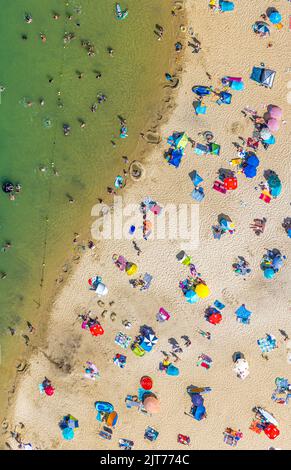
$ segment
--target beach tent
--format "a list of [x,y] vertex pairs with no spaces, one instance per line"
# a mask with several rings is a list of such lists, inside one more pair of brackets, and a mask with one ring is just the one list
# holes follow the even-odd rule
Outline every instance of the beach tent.
[[268,88],[272,88],[274,81],[276,73],[275,71],[268,69],[257,67],[253,67],[252,73],[250,77],[252,80]]

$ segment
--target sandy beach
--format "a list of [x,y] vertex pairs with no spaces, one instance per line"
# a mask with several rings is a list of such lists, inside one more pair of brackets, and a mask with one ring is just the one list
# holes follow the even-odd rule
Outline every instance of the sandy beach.
[[[291,51],[287,46],[290,33],[288,26],[291,4],[283,0],[272,3],[282,13],[284,28],[278,32],[272,25],[270,38],[260,38],[253,33],[252,26],[271,5],[268,0],[235,2],[235,11],[222,14],[209,9],[207,0],[187,0],[188,25],[183,37],[183,70],[175,95],[175,106],[159,130],[162,142],[157,145],[148,144],[144,161],[145,175],[139,182],[130,181],[119,194],[123,199],[123,205],[141,203],[147,195],[160,205],[199,204],[199,245],[187,253],[212,292],[210,296],[192,305],[187,303],[178,283],[188,276],[189,268],[178,262],[176,256],[183,247],[180,240],[135,239],[142,252],[138,256],[131,239],[97,241],[95,250],[87,250],[54,301],[52,311],[48,313],[48,324],[45,337],[29,358],[29,367],[19,378],[7,417],[8,426],[1,438],[13,448],[18,447],[8,433],[17,426],[22,440],[40,449],[118,449],[118,439],[123,438],[134,441],[134,449],[184,449],[176,440],[179,433],[191,437],[190,449],[233,449],[223,442],[223,432],[228,426],[244,433],[237,449],[267,450],[271,445],[286,450],[291,448],[291,419],[290,405],[282,406],[270,400],[277,376],[291,379],[291,368],[287,361],[287,344],[278,330],[282,329],[291,335],[290,305],[290,241],[282,225],[283,219],[290,216],[290,105],[287,101],[288,83],[291,78]],[[261,145],[257,151],[260,161],[257,177],[250,179],[238,174],[238,188],[224,195],[211,188],[220,168],[233,169],[228,162],[238,154],[234,144],[240,136],[246,139],[252,134],[254,124],[242,111],[248,106],[262,116],[270,103],[283,109],[283,122],[276,136],[276,144],[265,150]],[[179,169],[169,166],[163,156],[168,147],[167,138],[175,131],[184,132],[196,142],[204,142],[200,133],[210,130],[221,147],[220,155],[196,155],[189,142]],[[227,76],[243,78],[245,89],[241,92],[234,91],[231,105],[218,106],[213,99],[207,98],[207,115],[196,116],[192,104],[195,97],[191,89],[195,85],[219,87],[222,77]],[[153,380],[153,390],[160,402],[160,412],[150,416],[125,407],[125,396],[137,394],[140,378],[148,374]],[[140,357],[114,343],[115,336],[120,331],[134,338],[143,324],[152,326],[159,341],[150,353]],[[273,442],[263,433],[259,435],[248,429],[254,417],[252,408],[262,406],[275,416],[279,424],[280,436]],[[96,420],[95,401],[111,402],[118,413],[119,419],[111,441],[101,440],[98,434],[102,424]],[[138,265],[139,274],[149,273],[154,277],[148,290],[133,289],[125,272],[121,272],[111,260],[115,252]],[[204,396],[208,417],[199,423],[188,415],[192,402],[186,390],[190,384],[200,387],[211,387],[212,392]],[[279,175],[283,189],[281,195],[267,204],[259,198],[259,185],[265,171],[270,169]],[[276,248],[287,257],[282,268],[272,281],[265,279],[259,264],[266,250]],[[158,370],[164,351],[170,354],[169,338],[176,338],[183,350],[178,356],[179,377],[170,377]],[[253,67],[263,63],[277,72],[272,90],[261,87],[249,78]],[[211,228],[221,213],[228,215],[235,224],[235,234],[225,234],[220,240],[214,239]],[[82,328],[78,315],[88,312],[97,317],[105,331],[104,335],[96,338]],[[73,440],[65,442],[58,425],[65,414],[72,414],[80,421]],[[215,326],[207,323],[204,317],[205,311],[217,299],[225,304],[222,323]],[[232,354],[241,350],[249,364],[250,375],[242,381],[234,374]],[[195,170],[204,178],[205,199],[199,203],[191,199],[193,184],[188,174]],[[95,292],[89,289],[88,279],[98,274],[110,291],[100,306]],[[257,343],[268,332],[276,337],[278,348],[268,353],[268,360],[263,358]],[[240,255],[250,264],[251,273],[245,277],[235,275],[232,266]],[[92,361],[100,370],[100,378],[94,382],[84,377],[83,368],[86,361]],[[236,321],[235,311],[243,304],[252,312],[250,324],[246,326]],[[40,394],[38,387],[46,375],[52,381],[56,393],[51,397]],[[267,218],[264,234],[256,236],[250,225],[255,218]],[[209,370],[196,366],[197,358],[202,352],[214,360]],[[159,431],[159,438],[153,443],[144,440],[144,431],[148,425]],[[118,368],[112,361],[116,353],[126,354],[128,360],[124,369]],[[187,46],[192,31],[201,44],[200,52],[192,54],[192,48]],[[168,322],[156,322],[156,314],[162,306],[172,315]],[[197,327],[212,332],[210,341],[197,333]],[[189,336],[192,345],[184,348],[183,335]],[[133,326],[125,330],[123,323],[127,319]],[[112,312],[116,313],[115,322],[110,319]],[[133,159],[142,160],[138,152]]]

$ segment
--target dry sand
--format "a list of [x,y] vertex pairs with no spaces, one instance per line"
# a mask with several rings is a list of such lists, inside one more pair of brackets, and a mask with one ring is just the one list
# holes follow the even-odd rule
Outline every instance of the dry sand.
[[[211,290],[211,296],[195,305],[187,304],[178,286],[179,281],[187,277],[188,269],[177,262],[176,255],[182,247],[179,240],[136,241],[143,251],[138,258],[130,240],[100,241],[95,251],[86,253],[55,302],[50,316],[47,338],[42,347],[31,357],[29,370],[21,378],[9,418],[10,424],[25,423],[24,441],[42,449],[117,449],[119,438],[133,439],[136,449],[182,449],[177,442],[177,433],[188,434],[191,438],[191,449],[232,449],[223,443],[223,431],[228,426],[243,431],[244,437],[238,444],[238,449],[266,449],[273,443],[264,434],[258,435],[249,430],[254,406],[263,406],[277,417],[281,434],[273,445],[285,449],[291,449],[291,406],[280,406],[270,400],[276,376],[291,378],[291,369],[287,362],[286,345],[278,331],[280,327],[291,334],[290,305],[290,265],[288,260],[272,282],[265,280],[259,266],[266,248],[277,248],[288,256],[290,241],[281,225],[284,217],[290,216],[290,107],[287,103],[287,83],[290,78],[291,56],[287,20],[291,5],[286,1],[272,2],[283,13],[284,29],[279,32],[272,27],[270,40],[256,37],[250,27],[270,5],[269,1],[236,0],[235,12],[222,14],[210,12],[207,0],[188,0],[189,24],[202,44],[202,52],[193,55],[187,47],[184,70],[177,96],[177,107],[161,130],[162,144],[155,147],[146,161],[146,177],[123,191],[124,203],[139,202],[148,195],[163,205],[169,203],[191,203],[192,182],[187,174],[195,168],[203,178],[206,196],[200,207],[200,242],[198,248],[189,253]],[[266,106],[271,103],[283,107],[285,123],[277,134],[277,143],[266,152],[260,148],[258,154],[261,161],[257,177],[251,181],[239,175],[239,189],[223,196],[211,188],[219,168],[230,168],[228,161],[237,155],[233,144],[239,136],[248,137],[252,131],[252,123],[240,113],[247,105],[263,114]],[[202,142],[197,133],[211,129],[222,149],[221,156],[196,156],[189,145],[179,170],[169,166],[163,158],[167,136],[174,131],[186,131],[194,140]],[[192,106],[194,96],[190,88],[196,84],[217,85],[223,75],[243,76],[245,92],[234,92],[232,106],[219,106],[212,102],[205,117],[195,117]],[[142,359],[127,350],[128,363],[123,371],[113,364],[113,356],[124,351],[113,342],[117,331],[123,331],[134,337],[142,324],[152,325],[159,339],[157,346]],[[161,413],[150,417],[126,408],[124,401],[126,394],[136,394],[140,377],[147,374],[154,379],[154,390],[161,401]],[[168,377],[157,370],[162,357],[161,350],[169,351],[168,338],[175,337],[182,345],[181,335],[190,335],[193,344],[181,354],[179,378]],[[113,253],[117,253],[138,264],[140,273],[150,272],[154,278],[151,288],[144,293],[130,287],[128,276],[116,269],[111,259]],[[95,418],[94,402],[98,399],[113,403],[120,416],[112,441],[103,441],[97,435],[100,425]],[[207,419],[198,422],[185,415],[191,404],[185,388],[190,384],[212,387],[213,392],[205,396]],[[283,181],[282,195],[268,205],[259,199],[259,191],[255,189],[267,169],[274,169]],[[253,66],[262,63],[277,71],[274,87],[270,90],[260,87],[248,79]],[[87,278],[100,273],[110,292],[106,300],[107,318],[102,319],[95,293],[88,289]],[[94,338],[81,328],[77,315],[89,309],[97,314],[105,330],[104,337]],[[236,225],[236,234],[223,236],[220,241],[213,239],[211,228],[220,213],[228,214]],[[63,415],[69,413],[79,418],[80,427],[73,441],[67,442],[62,439],[58,424]],[[222,323],[215,327],[205,322],[204,311],[217,298],[226,304]],[[233,372],[232,353],[242,351],[250,364],[250,376],[242,382]],[[279,348],[269,354],[269,361],[264,360],[256,343],[266,332],[274,334],[278,340]],[[233,274],[232,265],[238,255],[246,257],[253,271],[246,280]],[[82,377],[82,367],[87,360],[94,362],[101,372],[101,378],[94,383]],[[234,311],[243,303],[253,312],[250,325],[245,326],[236,322]],[[38,387],[44,376],[50,377],[57,390],[52,398],[39,394]],[[248,226],[255,217],[267,217],[265,233],[258,238]],[[202,352],[212,357],[213,365],[209,371],[196,366],[197,357]],[[144,430],[149,424],[161,433],[154,444],[143,440]],[[170,321],[161,324],[156,322],[155,316],[161,305],[172,314]],[[208,341],[196,332],[197,327],[211,331],[212,339]],[[121,322],[124,318],[132,322],[132,330],[125,330]],[[108,316],[113,310],[118,316],[113,323]],[[273,47],[267,48],[267,41],[273,42]],[[212,75],[211,82],[206,75],[206,71]]]

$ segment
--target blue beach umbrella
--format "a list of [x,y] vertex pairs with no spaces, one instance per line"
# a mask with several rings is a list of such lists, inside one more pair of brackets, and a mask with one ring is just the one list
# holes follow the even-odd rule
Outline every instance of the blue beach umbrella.
[[247,164],[252,166],[256,168],[259,166],[259,161],[258,157],[254,154],[249,154],[249,156],[247,158]]
[[273,268],[268,268],[264,270],[264,277],[267,279],[273,279],[273,278],[275,274],[275,272]]
[[62,432],[63,438],[66,440],[72,440],[74,437],[74,432],[72,428],[69,427],[65,428]]
[[253,166],[248,164],[245,168],[244,166],[244,173],[247,178],[254,178],[256,176],[257,172],[256,167]]
[[185,295],[187,302],[191,304],[196,303],[198,300],[198,295],[192,290],[188,290]]
[[281,22],[282,18],[281,14],[277,11],[273,11],[269,16],[269,19],[272,24],[277,24]]
[[179,376],[179,369],[175,366],[172,364],[170,364],[167,369],[166,372],[167,375],[174,376]]
[[265,35],[270,34],[270,31],[267,24],[263,22],[256,22],[253,26],[253,28],[254,32],[265,36]]
[[272,262],[272,267],[277,270],[279,270],[283,265],[283,260],[281,256],[279,255],[275,257]]

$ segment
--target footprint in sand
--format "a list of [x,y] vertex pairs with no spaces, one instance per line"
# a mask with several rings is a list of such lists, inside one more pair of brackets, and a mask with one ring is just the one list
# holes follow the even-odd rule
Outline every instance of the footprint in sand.
[[229,292],[227,288],[226,288],[222,290],[222,294],[224,301],[225,301],[231,305],[234,305],[238,303],[238,302],[235,296],[230,292]]
[[232,134],[236,134],[234,135],[240,134],[244,132],[244,124],[238,121],[231,123],[231,127],[230,129]]

